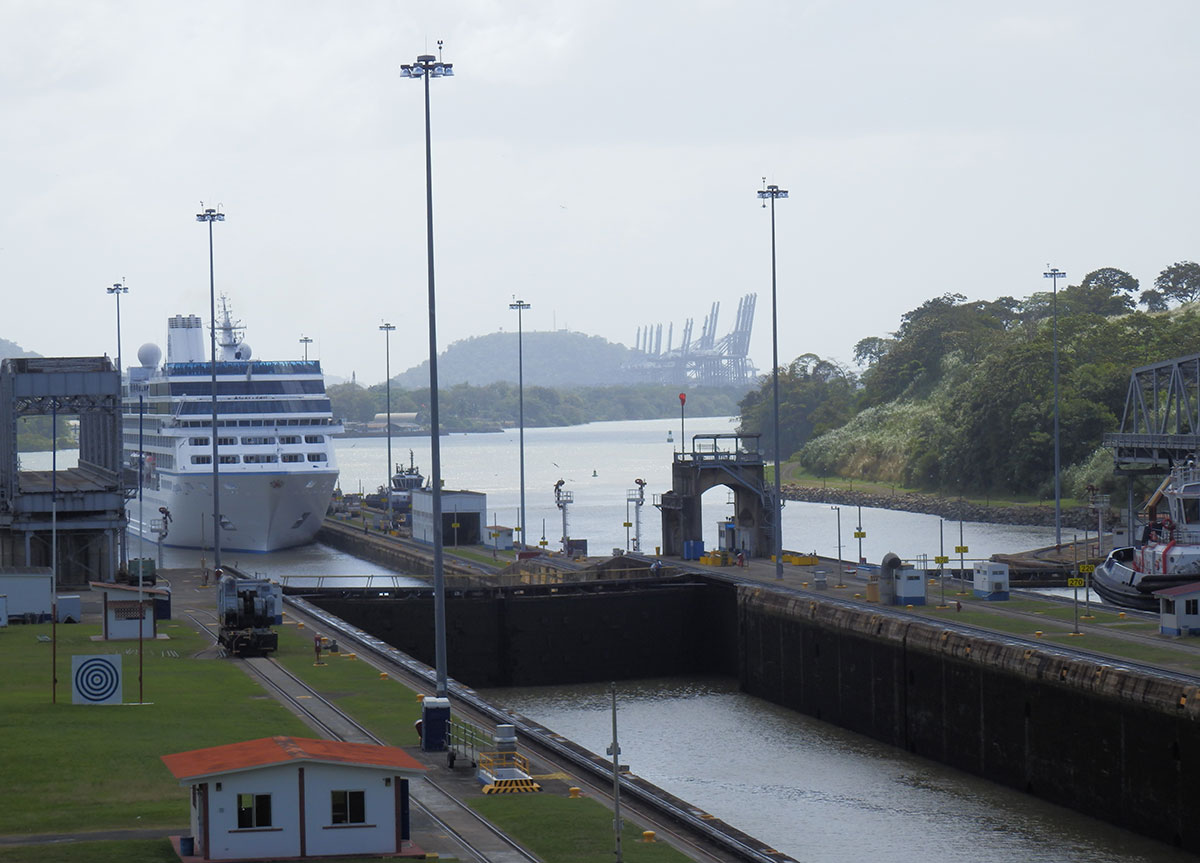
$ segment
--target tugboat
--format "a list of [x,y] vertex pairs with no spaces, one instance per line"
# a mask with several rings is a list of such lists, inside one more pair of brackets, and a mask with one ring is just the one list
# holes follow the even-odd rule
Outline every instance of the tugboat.
[[413,490],[423,488],[425,484],[425,478],[415,466],[413,453],[410,449],[410,465],[406,468],[397,463],[395,472],[390,481],[389,493],[393,514],[405,514],[411,511]]
[[[1174,469],[1147,503],[1148,518],[1139,545],[1114,549],[1093,574],[1092,586],[1104,600],[1120,606],[1153,611],[1158,610],[1158,599],[1152,594],[1157,590],[1200,581],[1200,470],[1190,459],[1188,464]],[[1158,514],[1165,500],[1167,513]]]

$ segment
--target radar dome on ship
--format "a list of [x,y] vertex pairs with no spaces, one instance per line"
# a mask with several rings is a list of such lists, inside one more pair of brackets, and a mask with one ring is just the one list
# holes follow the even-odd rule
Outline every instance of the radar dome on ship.
[[142,368],[153,369],[157,367],[162,357],[162,351],[155,343],[145,343],[137,350],[137,358]]
[[236,346],[234,356],[236,360],[249,361],[252,356],[252,348],[247,342],[241,342]]

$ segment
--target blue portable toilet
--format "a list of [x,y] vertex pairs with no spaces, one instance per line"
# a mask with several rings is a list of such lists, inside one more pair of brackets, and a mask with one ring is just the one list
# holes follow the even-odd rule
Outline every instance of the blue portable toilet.
[[450,702],[448,698],[442,697],[426,697],[422,702],[421,739],[421,751],[445,751],[447,746],[450,718]]

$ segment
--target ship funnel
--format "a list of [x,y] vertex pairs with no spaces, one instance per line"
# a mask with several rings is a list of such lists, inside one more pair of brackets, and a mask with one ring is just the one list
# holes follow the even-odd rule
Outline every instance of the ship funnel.
[[167,363],[205,362],[205,355],[202,323],[200,317],[195,315],[175,315],[168,320],[168,332]]

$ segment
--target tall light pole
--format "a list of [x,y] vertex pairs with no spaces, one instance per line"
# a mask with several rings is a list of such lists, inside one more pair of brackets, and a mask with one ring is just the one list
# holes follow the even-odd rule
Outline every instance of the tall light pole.
[[198,222],[208,222],[210,278],[210,329],[211,415],[213,526],[214,571],[221,569],[220,549],[219,464],[218,446],[217,393],[216,369],[217,361],[216,324],[215,313],[215,287],[212,222],[225,221],[225,215],[214,208],[207,208],[195,216]]
[[[107,293],[116,297],[116,319],[117,341],[116,361],[118,377],[119,400],[123,409],[124,401],[120,303],[121,294],[129,292],[123,279],[122,283],[115,283],[110,287],[105,289]],[[124,557],[127,553],[127,531],[122,531],[119,540],[118,558],[120,563],[125,563]],[[125,486],[124,471],[122,466],[119,470],[118,480],[123,501]],[[122,465],[124,460],[123,442],[118,451]]]
[[[436,696],[445,698],[447,691],[444,561],[442,543],[441,478],[438,399],[435,279],[429,82],[431,78],[453,76],[452,64],[442,62],[432,55],[423,54],[418,56],[413,64],[402,64],[401,77],[424,80],[425,135],[427,202],[427,258],[429,325],[429,340],[432,508],[434,563],[435,644]],[[438,40],[439,50],[443,41]]]
[[378,328],[385,333],[385,361],[387,450],[387,467],[384,487],[387,498],[387,531],[392,531],[392,504],[391,481],[393,469],[391,442],[392,432],[390,393],[390,335],[396,329],[395,325],[385,322]]
[[523,311],[532,308],[530,304],[514,297],[514,301],[509,304],[509,308],[518,312],[518,366],[519,388],[519,439],[520,461],[520,536],[522,548],[527,548],[526,541],[526,513],[525,480],[524,426],[523,411],[523,334],[522,317]]
[[758,197],[764,200],[763,207],[766,208],[765,199],[770,199],[771,221],[772,345],[773,419],[774,463],[774,547],[776,578],[782,580],[783,576],[782,547],[782,508],[779,423],[778,346],[778,335],[777,302],[775,204],[776,199],[788,198],[788,192],[772,184],[757,192]]
[[117,369],[119,377],[123,375],[122,358],[121,328],[120,299],[121,295],[128,292],[128,287],[121,283],[115,283],[110,287],[105,289],[107,293],[116,297],[116,314],[117,348],[116,356],[117,364]]
[[303,345],[303,358],[306,363],[308,360],[308,345],[312,343],[313,339],[303,334],[298,341]]
[[1054,400],[1053,423],[1054,447],[1055,526],[1056,534],[1056,547],[1061,546],[1061,489],[1060,466],[1060,432],[1059,409],[1059,362],[1057,328],[1057,279],[1066,277],[1066,273],[1047,264],[1048,271],[1044,273],[1044,278],[1052,278],[1054,288],[1052,296],[1053,340],[1053,378]]

